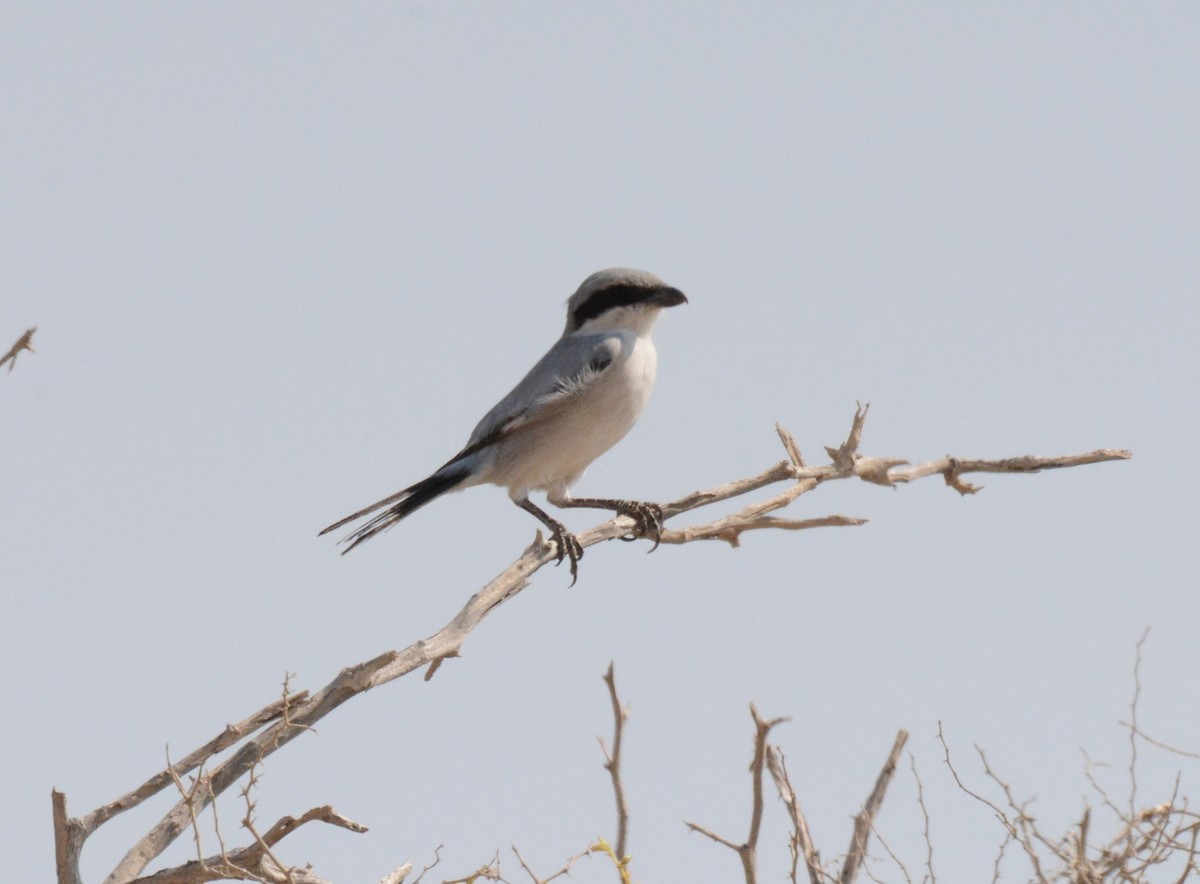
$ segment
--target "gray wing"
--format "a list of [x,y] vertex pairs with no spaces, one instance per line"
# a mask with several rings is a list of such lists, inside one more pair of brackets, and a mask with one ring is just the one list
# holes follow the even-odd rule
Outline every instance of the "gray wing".
[[606,373],[628,348],[624,335],[618,332],[568,336],[560,339],[534,366],[520,382],[484,416],[474,430],[465,448],[447,463],[452,463],[521,428],[542,421],[564,404],[582,395]]

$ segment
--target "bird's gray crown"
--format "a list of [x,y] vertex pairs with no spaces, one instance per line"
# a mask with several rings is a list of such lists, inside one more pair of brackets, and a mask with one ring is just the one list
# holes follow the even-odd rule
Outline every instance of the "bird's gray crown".
[[568,301],[566,332],[577,330],[587,321],[615,308],[642,305],[649,307],[667,307],[686,302],[686,297],[678,290],[669,286],[657,276],[647,271],[625,268],[611,268],[595,272],[585,279]]

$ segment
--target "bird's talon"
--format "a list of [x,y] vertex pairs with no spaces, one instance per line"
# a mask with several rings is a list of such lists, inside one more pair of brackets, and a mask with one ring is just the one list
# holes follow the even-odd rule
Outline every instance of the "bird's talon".
[[656,504],[637,501],[623,501],[623,506],[618,512],[634,520],[636,527],[636,534],[631,537],[627,535],[622,537],[623,540],[639,537],[646,537],[653,540],[653,545],[648,552],[652,552],[660,546],[663,516],[661,506]]
[[572,579],[571,586],[576,584],[578,573],[578,563],[583,555],[583,548],[574,535],[559,523],[553,530],[552,539],[557,547],[556,566],[560,565],[565,559],[569,559]]

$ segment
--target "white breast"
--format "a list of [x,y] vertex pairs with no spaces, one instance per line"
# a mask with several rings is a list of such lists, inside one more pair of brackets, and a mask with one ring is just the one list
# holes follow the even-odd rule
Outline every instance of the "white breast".
[[517,434],[498,451],[494,482],[510,489],[510,496],[518,500],[532,490],[564,489],[577,480],[587,466],[623,438],[636,423],[647,403],[655,381],[657,358],[650,335],[631,335],[627,337],[628,347],[598,381],[561,411],[530,434]]

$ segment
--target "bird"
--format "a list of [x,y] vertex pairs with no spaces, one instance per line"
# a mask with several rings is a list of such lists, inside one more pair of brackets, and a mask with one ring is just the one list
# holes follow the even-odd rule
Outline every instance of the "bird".
[[561,336],[515,387],[481,418],[462,450],[426,478],[322,529],[321,536],[376,512],[374,516],[341,540],[345,554],[444,494],[485,483],[507,488],[511,501],[538,519],[549,531],[556,548],[558,565],[569,558],[572,585],[576,583],[583,547],[566,527],[531,501],[529,492],[541,490],[555,507],[605,509],[631,517],[639,535],[653,539],[656,549],[662,532],[662,509],[656,504],[627,499],[573,498],[569,491],[592,462],[619,442],[637,422],[650,396],[656,376],[657,356],[650,332],[663,309],[687,303],[686,295],[650,272],[625,268],[608,268],[589,275],[568,300],[566,324]]

